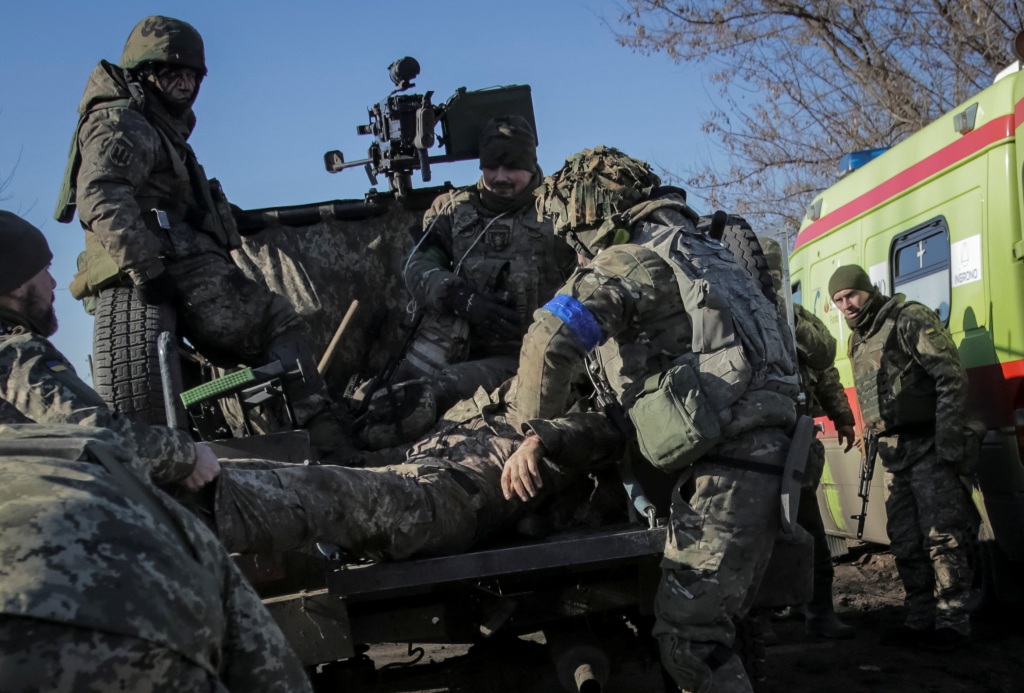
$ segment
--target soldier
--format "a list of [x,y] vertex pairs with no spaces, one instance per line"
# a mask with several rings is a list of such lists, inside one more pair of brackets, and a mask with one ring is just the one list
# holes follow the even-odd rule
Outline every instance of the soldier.
[[312,691],[302,668],[277,626],[226,551],[200,521],[149,482],[146,466],[114,431],[66,424],[4,425],[5,407],[0,408],[0,532],[0,554],[4,578],[0,583],[0,688],[6,693],[94,691]]
[[[489,395],[481,389],[473,398],[460,402],[446,414],[437,431],[414,445],[403,464],[369,469],[352,469],[334,466],[280,466],[270,469],[244,469],[228,463],[217,484],[214,515],[219,537],[231,552],[250,553],[291,550],[319,541],[335,543],[354,556],[377,560],[399,560],[418,556],[460,553],[490,535],[511,527],[542,500],[541,494],[527,502],[505,502],[500,485],[503,464],[522,439],[509,406],[515,392],[514,379]],[[579,412],[558,420],[526,422],[531,442],[519,449],[546,481],[544,498],[558,492],[596,466],[615,459],[622,449],[620,433],[600,414]]]
[[231,209],[218,182],[207,178],[187,140],[197,122],[192,107],[207,71],[202,37],[191,25],[176,19],[154,15],[141,21],[128,36],[119,66],[102,60],[92,72],[79,108],[80,116],[55,217],[69,223],[77,211],[85,231],[87,275],[97,282],[75,296],[80,298],[121,277],[131,281],[142,304],[174,306],[178,330],[206,357],[225,366],[260,365],[278,359],[288,371],[300,366],[306,379],[288,384],[298,422],[310,431],[312,445],[325,455],[340,447],[341,426],[330,409],[325,386],[317,371],[306,328],[288,301],[265,285],[247,278],[231,259],[230,251],[241,244]]
[[[795,339],[801,388],[806,398],[803,409],[814,418],[826,416],[834,423],[839,443],[846,443],[845,452],[849,452],[855,441],[854,416],[834,362],[837,344],[827,327],[812,313],[799,304],[793,303]],[[813,584],[812,598],[805,610],[805,627],[808,634],[829,638],[845,639],[855,636],[855,628],[841,622],[835,613],[832,592],[834,569],[816,494],[825,462],[824,447],[820,439],[814,438],[805,471],[797,517],[798,523],[808,531],[814,541]],[[769,266],[781,309],[789,298],[789,288],[783,286],[781,246],[772,239],[762,238],[761,244]]]
[[[743,665],[730,649],[734,636],[732,617],[741,617],[750,607],[779,529],[781,479],[789,441],[786,430],[794,424],[797,381],[788,332],[778,312],[724,246],[695,230],[696,214],[677,193],[658,191],[660,181],[647,165],[612,148],[600,147],[571,156],[560,171],[546,179],[537,193],[545,213],[552,214],[555,232],[567,239],[586,263],[535,316],[522,348],[515,410],[523,420],[552,418],[565,410],[568,379],[587,354],[600,368],[633,427],[640,453],[659,469],[676,472],[679,478],[672,492],[670,524],[655,607],[655,632],[665,669],[684,691],[751,691]],[[528,461],[517,451],[506,465],[502,483],[519,497],[530,495],[536,480]]]
[[78,377],[72,365],[47,339],[57,331],[58,323],[53,307],[55,283],[49,271],[52,255],[43,233],[11,212],[0,210],[0,396],[30,420],[39,423],[69,423],[113,429],[135,448],[136,454],[149,465],[152,477],[157,483],[183,482],[188,489],[196,490],[214,478],[219,471],[217,456],[205,445],[193,443],[188,434],[167,427],[141,425],[108,408],[100,396]]
[[849,350],[865,432],[877,436],[877,451],[885,470],[887,532],[906,595],[907,616],[903,626],[882,636],[883,644],[950,649],[968,644],[970,632],[968,602],[973,573],[969,557],[977,519],[958,473],[964,460],[967,378],[953,341],[934,311],[899,294],[889,298],[876,289],[862,267],[850,265],[838,268],[829,280],[829,294],[851,329]]
[[[397,380],[426,377],[428,392],[420,397],[423,406],[433,410],[430,416],[420,416],[418,425],[406,425],[401,438],[411,440],[457,401],[471,397],[479,386],[489,392],[514,374],[522,336],[534,310],[548,300],[576,266],[572,251],[554,237],[549,220],[539,220],[534,211],[534,191],[542,179],[536,156],[536,137],[528,122],[518,115],[493,118],[482,130],[479,147],[482,176],[476,185],[439,195],[423,218],[424,235],[410,255],[404,272],[406,284],[416,302],[427,312]],[[387,440],[375,441],[372,431],[369,442],[374,448],[394,443]]]

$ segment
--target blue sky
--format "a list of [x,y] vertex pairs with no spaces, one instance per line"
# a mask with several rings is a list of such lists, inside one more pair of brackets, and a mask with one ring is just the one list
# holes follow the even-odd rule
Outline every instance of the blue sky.
[[[611,145],[668,170],[681,171],[712,154],[714,147],[699,130],[700,117],[710,111],[713,89],[695,68],[676,65],[663,55],[641,56],[615,44],[621,3],[603,0],[525,0],[498,3],[463,0],[394,0],[390,2],[229,2],[222,0],[155,2],[112,0],[96,3],[39,0],[6,8],[0,30],[0,178],[9,178],[0,207],[16,212],[44,230],[55,253],[53,273],[58,282],[57,310],[62,326],[54,341],[88,382],[87,354],[91,351],[92,321],[67,291],[83,241],[78,221],[65,226],[51,219],[86,79],[99,58],[117,62],[129,30],[144,16],[161,13],[191,22],[204,35],[209,72],[195,107],[199,123],[190,141],[208,174],[221,180],[230,199],[243,209],[362,197],[370,185],[359,167],[332,176],[323,170],[322,154],[340,148],[350,161],[364,156],[370,139],[356,135],[355,126],[366,122],[366,106],[383,99],[392,88],[386,66],[404,55],[416,57],[423,67],[413,92],[434,91],[434,103],[441,103],[460,86],[476,89],[509,84],[531,85],[540,143],[537,156],[544,171],[555,171],[568,154],[600,144]],[[470,184],[479,176],[475,163],[436,165],[433,183]]]

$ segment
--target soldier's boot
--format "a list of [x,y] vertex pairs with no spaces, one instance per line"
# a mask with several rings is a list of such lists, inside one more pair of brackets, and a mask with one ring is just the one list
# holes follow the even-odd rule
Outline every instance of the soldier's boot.
[[752,687],[739,657],[729,648],[717,643],[705,642],[689,642],[672,635],[657,635],[664,670],[678,689],[686,693],[752,693]]
[[351,427],[333,407],[323,379],[318,370],[306,334],[299,332],[293,332],[277,337],[267,349],[270,361],[280,361],[285,370],[291,372],[297,370],[301,372],[302,378],[286,380],[284,386],[298,425],[308,432],[313,455],[317,461],[348,466],[362,466],[358,449],[352,442]]
[[369,450],[379,450],[398,446],[415,441],[429,430],[436,423],[438,416],[437,402],[431,381],[427,379],[415,379],[383,388],[372,394],[369,408],[357,425],[358,439]]
[[814,585],[812,600],[807,604],[805,612],[805,630],[808,635],[833,639],[849,639],[855,636],[855,628],[840,621],[834,610],[832,587],[832,579],[819,578],[816,574]]

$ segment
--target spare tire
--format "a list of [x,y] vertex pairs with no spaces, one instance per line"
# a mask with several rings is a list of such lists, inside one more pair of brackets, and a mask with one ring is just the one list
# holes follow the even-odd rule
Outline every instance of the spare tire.
[[160,333],[173,328],[173,319],[158,307],[141,304],[132,288],[114,287],[102,291],[98,297],[95,315],[93,342],[93,371],[94,387],[110,407],[141,423],[162,425],[166,423],[157,346],[157,339]]
[[[774,305],[776,301],[776,295],[768,264],[758,239],[749,223],[742,217],[729,214],[719,241],[733,253],[736,260],[750,275],[766,297]],[[711,215],[700,218],[697,227],[707,233],[711,228]]]

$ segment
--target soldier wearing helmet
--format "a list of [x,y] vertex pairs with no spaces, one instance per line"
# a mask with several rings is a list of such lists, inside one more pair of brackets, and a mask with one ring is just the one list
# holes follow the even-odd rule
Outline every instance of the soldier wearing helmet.
[[311,439],[321,456],[330,454],[340,443],[342,431],[329,406],[325,386],[318,374],[306,330],[291,304],[262,283],[251,280],[234,264],[229,251],[240,246],[241,239],[229,205],[217,180],[208,178],[187,141],[197,121],[192,108],[206,72],[204,42],[196,29],[182,20],[155,15],[142,20],[130,33],[118,66],[102,60],[91,73],[79,110],[79,117],[55,218],[69,223],[77,212],[85,232],[82,280],[71,285],[76,298],[87,299],[108,286],[129,282],[143,304],[172,306],[177,316],[177,328],[205,357],[229,367],[242,363],[258,365],[278,359],[289,371],[301,366],[306,382],[288,386],[298,421],[310,430]]
[[[556,233],[566,238],[586,263],[537,314],[522,347],[515,408],[521,422],[558,416],[566,407],[570,379],[584,358],[609,386],[624,425],[635,433],[634,461],[642,458],[677,479],[672,492],[669,529],[655,605],[657,639],[665,669],[684,691],[750,691],[742,663],[730,650],[734,636],[732,620],[749,609],[780,526],[780,490],[790,427],[795,421],[796,371],[788,330],[778,312],[724,246],[695,229],[695,214],[678,192],[662,188],[647,164],[612,148],[600,147],[574,155],[537,190],[539,210],[552,216]],[[536,481],[528,455],[516,451],[505,466],[502,481],[508,495],[530,496]]]
[[[553,236],[550,222],[535,215],[533,193],[543,178],[536,157],[537,138],[529,122],[519,115],[494,117],[483,127],[479,141],[481,177],[476,185],[444,193],[436,199],[423,218],[424,234],[407,261],[403,277],[414,299],[426,313],[407,355],[398,379],[417,378],[426,392],[418,396],[419,412],[399,415],[403,440],[412,440],[457,401],[471,396],[480,386],[489,391],[514,374],[521,340],[534,311],[549,299],[575,268],[574,254]],[[376,448],[400,442],[387,436],[390,426],[372,426],[363,431],[367,444]]]

